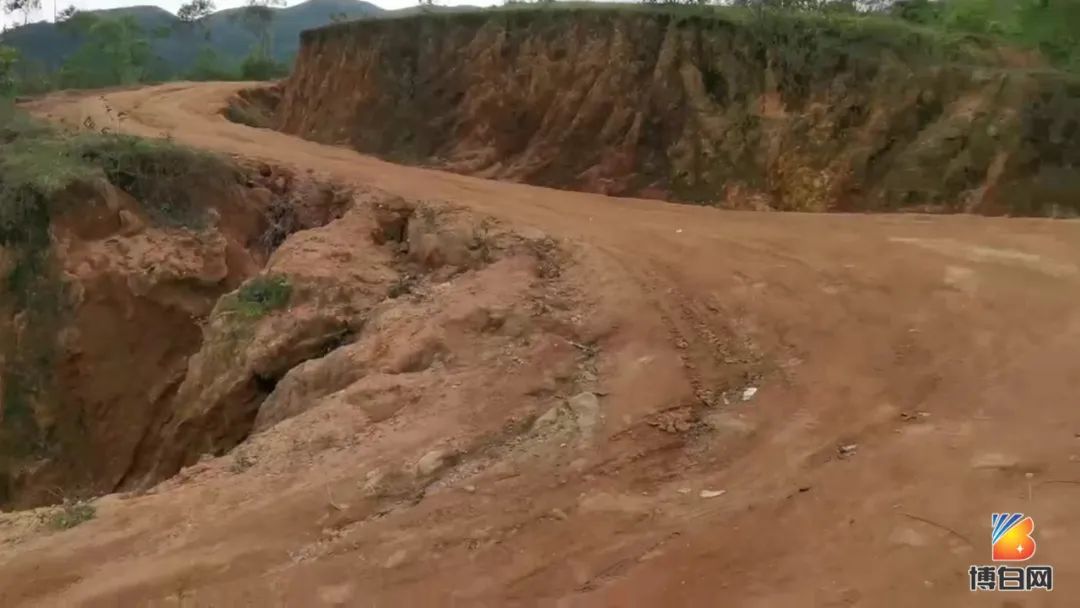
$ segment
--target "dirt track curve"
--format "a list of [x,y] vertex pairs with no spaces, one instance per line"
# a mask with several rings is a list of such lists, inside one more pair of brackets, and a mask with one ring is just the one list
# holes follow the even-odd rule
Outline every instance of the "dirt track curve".
[[[217,508],[219,485],[178,486],[146,497],[109,499],[97,520],[68,532],[0,548],[0,604],[15,605],[353,606],[460,605],[644,606],[1070,606],[1080,592],[1080,296],[1080,222],[907,215],[818,215],[739,212],[560,191],[394,165],[353,152],[227,122],[218,113],[228,96],[245,84],[179,84],[105,94],[112,107],[129,113],[123,130],[288,166],[413,199],[443,201],[562,239],[573,254],[583,284],[621,320],[608,358],[603,460],[560,480],[526,472],[475,490],[435,493],[405,514],[387,518],[383,542],[412,538],[409,550],[384,556],[378,544],[340,548],[307,560],[295,553],[324,531],[320,508],[352,500],[340,483],[329,500],[314,477],[339,484],[348,470],[318,470],[291,489],[266,483],[252,500]],[[1038,563],[1054,565],[1056,590],[1004,596],[968,591],[968,565],[990,563],[990,515],[1004,510],[1030,513],[1037,523]],[[99,95],[67,94],[32,103],[33,112],[76,124],[89,115],[107,125]],[[703,405],[722,421],[705,437],[678,418]],[[497,543],[447,541],[455,530],[484,528],[508,531]],[[712,386],[758,389],[749,400],[721,398]]]

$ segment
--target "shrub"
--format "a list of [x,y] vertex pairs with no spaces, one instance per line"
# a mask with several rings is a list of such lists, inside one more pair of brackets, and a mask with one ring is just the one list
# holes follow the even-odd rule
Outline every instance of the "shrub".
[[252,279],[243,285],[237,292],[233,302],[228,306],[232,311],[247,319],[258,319],[275,310],[281,309],[288,305],[292,292],[292,287],[287,277],[280,275],[264,275]]
[[55,509],[46,521],[46,525],[51,529],[56,530],[65,530],[73,528],[94,518],[96,514],[96,509],[93,504],[86,501],[65,501],[56,511]]
[[249,55],[242,63],[240,69],[240,75],[245,80],[270,80],[283,77],[288,74],[288,66],[269,58],[255,55]]

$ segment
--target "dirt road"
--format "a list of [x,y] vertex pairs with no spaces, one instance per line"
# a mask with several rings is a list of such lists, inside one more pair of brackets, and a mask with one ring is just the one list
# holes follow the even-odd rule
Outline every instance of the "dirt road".
[[[558,468],[502,467],[434,489],[415,504],[336,527],[326,523],[343,504],[358,504],[364,465],[346,450],[291,475],[238,478],[212,466],[196,481],[171,481],[150,496],[104,498],[97,519],[65,533],[27,538],[0,551],[0,595],[3,605],[224,605],[893,606],[1069,606],[1080,591],[1080,246],[1080,222],[952,217],[745,213],[551,190],[389,164],[345,150],[229,123],[217,114],[225,99],[244,84],[179,84],[106,94],[109,106],[128,113],[121,130],[279,164],[418,200],[442,200],[499,219],[518,230],[538,230],[558,238],[573,255],[571,278],[610,324],[598,358],[603,416],[596,443]],[[1055,590],[1006,595],[968,591],[968,566],[990,564],[990,514],[1004,511],[1029,513],[1036,520],[1037,563],[1055,566]],[[32,111],[57,121],[110,123],[97,94],[56,96],[33,104]]]

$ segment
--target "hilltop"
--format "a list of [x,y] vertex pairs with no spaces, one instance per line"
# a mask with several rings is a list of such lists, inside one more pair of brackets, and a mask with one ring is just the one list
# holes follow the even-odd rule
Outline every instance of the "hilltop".
[[[157,6],[134,6],[90,12],[95,15],[111,18],[132,17],[145,32],[168,31],[165,37],[151,37],[152,51],[174,70],[184,70],[190,67],[201,49],[208,47],[227,59],[238,60],[248,53],[255,42],[255,36],[236,18],[243,9],[228,9],[216,12],[205,19],[198,29],[182,27],[184,23],[173,14]],[[274,59],[289,62],[298,50],[299,32],[331,23],[331,17],[344,15],[347,20],[368,17],[387,12],[375,5],[361,0],[310,0],[293,6],[274,10],[275,14],[272,30]],[[5,32],[0,41],[17,49],[26,61],[49,70],[56,69],[81,46],[81,35],[49,22],[38,22]]]

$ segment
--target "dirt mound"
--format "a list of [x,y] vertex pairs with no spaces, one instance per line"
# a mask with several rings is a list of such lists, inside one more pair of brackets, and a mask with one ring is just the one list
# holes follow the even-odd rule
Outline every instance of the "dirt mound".
[[792,17],[749,19],[743,14],[594,9],[572,10],[536,9],[356,22],[305,32],[295,69],[286,82],[274,124],[286,132],[388,158],[482,176],[605,193],[702,202],[730,207],[816,211],[903,210],[1029,215],[1069,215],[1077,212],[1080,152],[1080,100],[1074,79],[1059,73],[994,68],[990,57],[980,57],[905,26]]
[[275,123],[274,117],[283,92],[281,85],[274,84],[272,85],[249,88],[238,91],[236,95],[230,98],[226,107],[222,110],[222,114],[230,121],[258,128],[272,128]]

